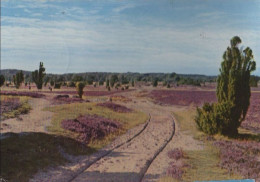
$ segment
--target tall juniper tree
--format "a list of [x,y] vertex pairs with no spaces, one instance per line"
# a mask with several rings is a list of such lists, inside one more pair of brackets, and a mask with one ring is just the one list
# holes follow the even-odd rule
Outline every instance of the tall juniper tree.
[[39,69],[40,70],[34,70],[36,71],[32,72],[32,79],[35,83],[38,89],[42,89],[43,81],[44,76],[46,75],[45,70],[45,69],[42,62],[40,62]]
[[238,46],[242,41],[237,35],[230,40],[231,46],[227,48],[223,55],[223,60],[221,64],[220,73],[217,80],[217,95],[218,103],[212,105],[208,104],[204,105],[202,109],[198,109],[197,115],[195,120],[199,128],[203,131],[210,134],[219,133],[227,135],[236,135],[238,132],[238,128],[243,120],[244,120],[250,103],[250,98],[251,94],[250,87],[250,78],[251,72],[256,69],[256,64],[253,59],[253,55],[252,50],[248,47],[243,50],[238,48]]
[[13,76],[13,81],[15,85],[16,88],[18,89],[23,81],[24,81],[24,75],[22,71],[18,72]]

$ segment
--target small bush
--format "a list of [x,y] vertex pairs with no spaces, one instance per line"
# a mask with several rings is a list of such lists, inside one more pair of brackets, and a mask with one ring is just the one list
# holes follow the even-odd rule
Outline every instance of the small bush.
[[116,112],[126,113],[131,112],[132,112],[132,110],[124,106],[117,104],[115,104],[111,102],[106,102],[104,103],[100,103],[96,105],[100,106],[105,107],[110,109]]
[[54,86],[55,89],[60,89],[61,87],[61,83],[55,83]]
[[75,82],[72,82],[72,81],[68,83],[68,87],[76,87],[76,86]]
[[76,85],[76,89],[80,99],[81,97],[82,99],[83,92],[83,88],[84,90],[85,84],[82,82],[78,82]]
[[173,159],[178,160],[184,157],[183,151],[181,149],[177,148],[175,149],[174,149],[168,152],[168,157]]

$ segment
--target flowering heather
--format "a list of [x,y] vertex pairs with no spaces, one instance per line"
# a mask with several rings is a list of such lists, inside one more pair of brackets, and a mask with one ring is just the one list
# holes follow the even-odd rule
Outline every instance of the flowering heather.
[[241,125],[242,127],[257,133],[260,133],[260,93],[257,93],[253,92],[252,94],[251,92],[250,106],[248,110],[247,115],[245,121],[243,121]]
[[188,165],[186,165],[182,159],[184,158],[184,154],[182,150],[182,149],[177,148],[168,152],[168,156],[170,159],[174,159],[175,161],[170,163],[170,165],[167,170],[167,175],[179,180],[181,179],[184,172],[183,168],[186,167],[188,167]]
[[110,109],[116,112],[125,113],[132,112],[132,110],[124,106],[110,102],[107,102],[103,103],[96,104],[99,106],[105,107]]
[[171,163],[169,168],[167,170],[167,175],[172,177],[173,178],[180,180],[181,179],[184,172],[181,168],[183,167],[179,166],[178,166],[173,163]]
[[[135,89],[130,89],[128,90],[123,90],[125,91],[120,90],[110,91],[85,91],[84,89],[84,95],[87,96],[104,96],[111,95],[123,92],[127,92],[132,91]],[[63,94],[71,94],[75,95],[78,93],[75,91],[52,91],[54,92],[47,91],[43,91],[47,93]]]
[[16,109],[20,107],[21,105],[20,99],[18,98],[6,98],[2,100],[1,99],[0,108],[0,114],[3,115],[1,114],[6,113]]
[[74,97],[70,98],[69,95],[58,95],[54,97],[52,101],[52,104],[56,105],[63,104],[68,104],[78,102],[87,102],[87,101],[80,98]]
[[184,91],[178,90],[153,90],[149,95],[149,97],[153,98],[155,101],[156,102],[161,104],[176,105],[189,106],[187,105],[193,104],[197,106],[199,106],[206,102],[216,102],[216,93],[212,91],[200,91],[182,90]]
[[175,149],[174,149],[168,152],[168,156],[169,158],[177,160],[183,158],[184,156],[183,151],[181,149],[177,148]]
[[18,91],[20,92],[14,91],[2,91],[1,90],[0,95],[4,95],[19,96],[27,96],[35,98],[40,98],[45,97],[45,95],[40,93],[34,92],[22,92]]
[[71,120],[63,120],[61,124],[63,128],[79,134],[78,140],[84,143],[88,143],[92,140],[105,138],[104,137],[107,135],[116,131],[120,128],[121,124],[117,122],[100,116],[94,115],[87,115],[83,116],[79,116],[77,119]]
[[260,162],[257,156],[260,156],[260,143],[258,142],[246,141],[228,141],[218,140],[220,141],[215,141],[214,144],[215,145],[220,149],[220,156],[221,160],[220,165],[221,167],[226,169],[231,173],[235,172],[240,174],[244,176],[246,178],[259,178],[260,164]]

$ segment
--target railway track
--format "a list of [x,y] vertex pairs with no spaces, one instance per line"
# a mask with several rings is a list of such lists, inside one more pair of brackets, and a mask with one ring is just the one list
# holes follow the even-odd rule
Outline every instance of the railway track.
[[147,122],[145,124],[142,129],[133,136],[126,141],[121,143],[117,145],[113,148],[97,158],[89,164],[83,168],[69,179],[68,178],[67,182],[71,182],[75,179],[81,174],[89,168],[94,164],[103,158],[107,156],[112,153],[115,149],[117,149],[122,146],[130,142],[141,134],[147,127],[151,120],[151,115],[149,112],[149,118]]

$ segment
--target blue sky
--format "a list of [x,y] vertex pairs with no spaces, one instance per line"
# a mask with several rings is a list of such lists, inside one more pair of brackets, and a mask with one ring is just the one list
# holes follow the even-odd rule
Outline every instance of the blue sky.
[[253,73],[260,76],[260,0],[153,0],[72,0],[1,0],[1,69],[13,68],[27,70],[35,70],[38,66],[40,61],[43,61],[48,73],[91,72],[99,71],[112,72],[171,72],[216,75],[218,72],[223,53],[229,44],[230,39],[237,34],[243,41],[241,46],[249,46],[253,51],[257,65],[257,70]]

